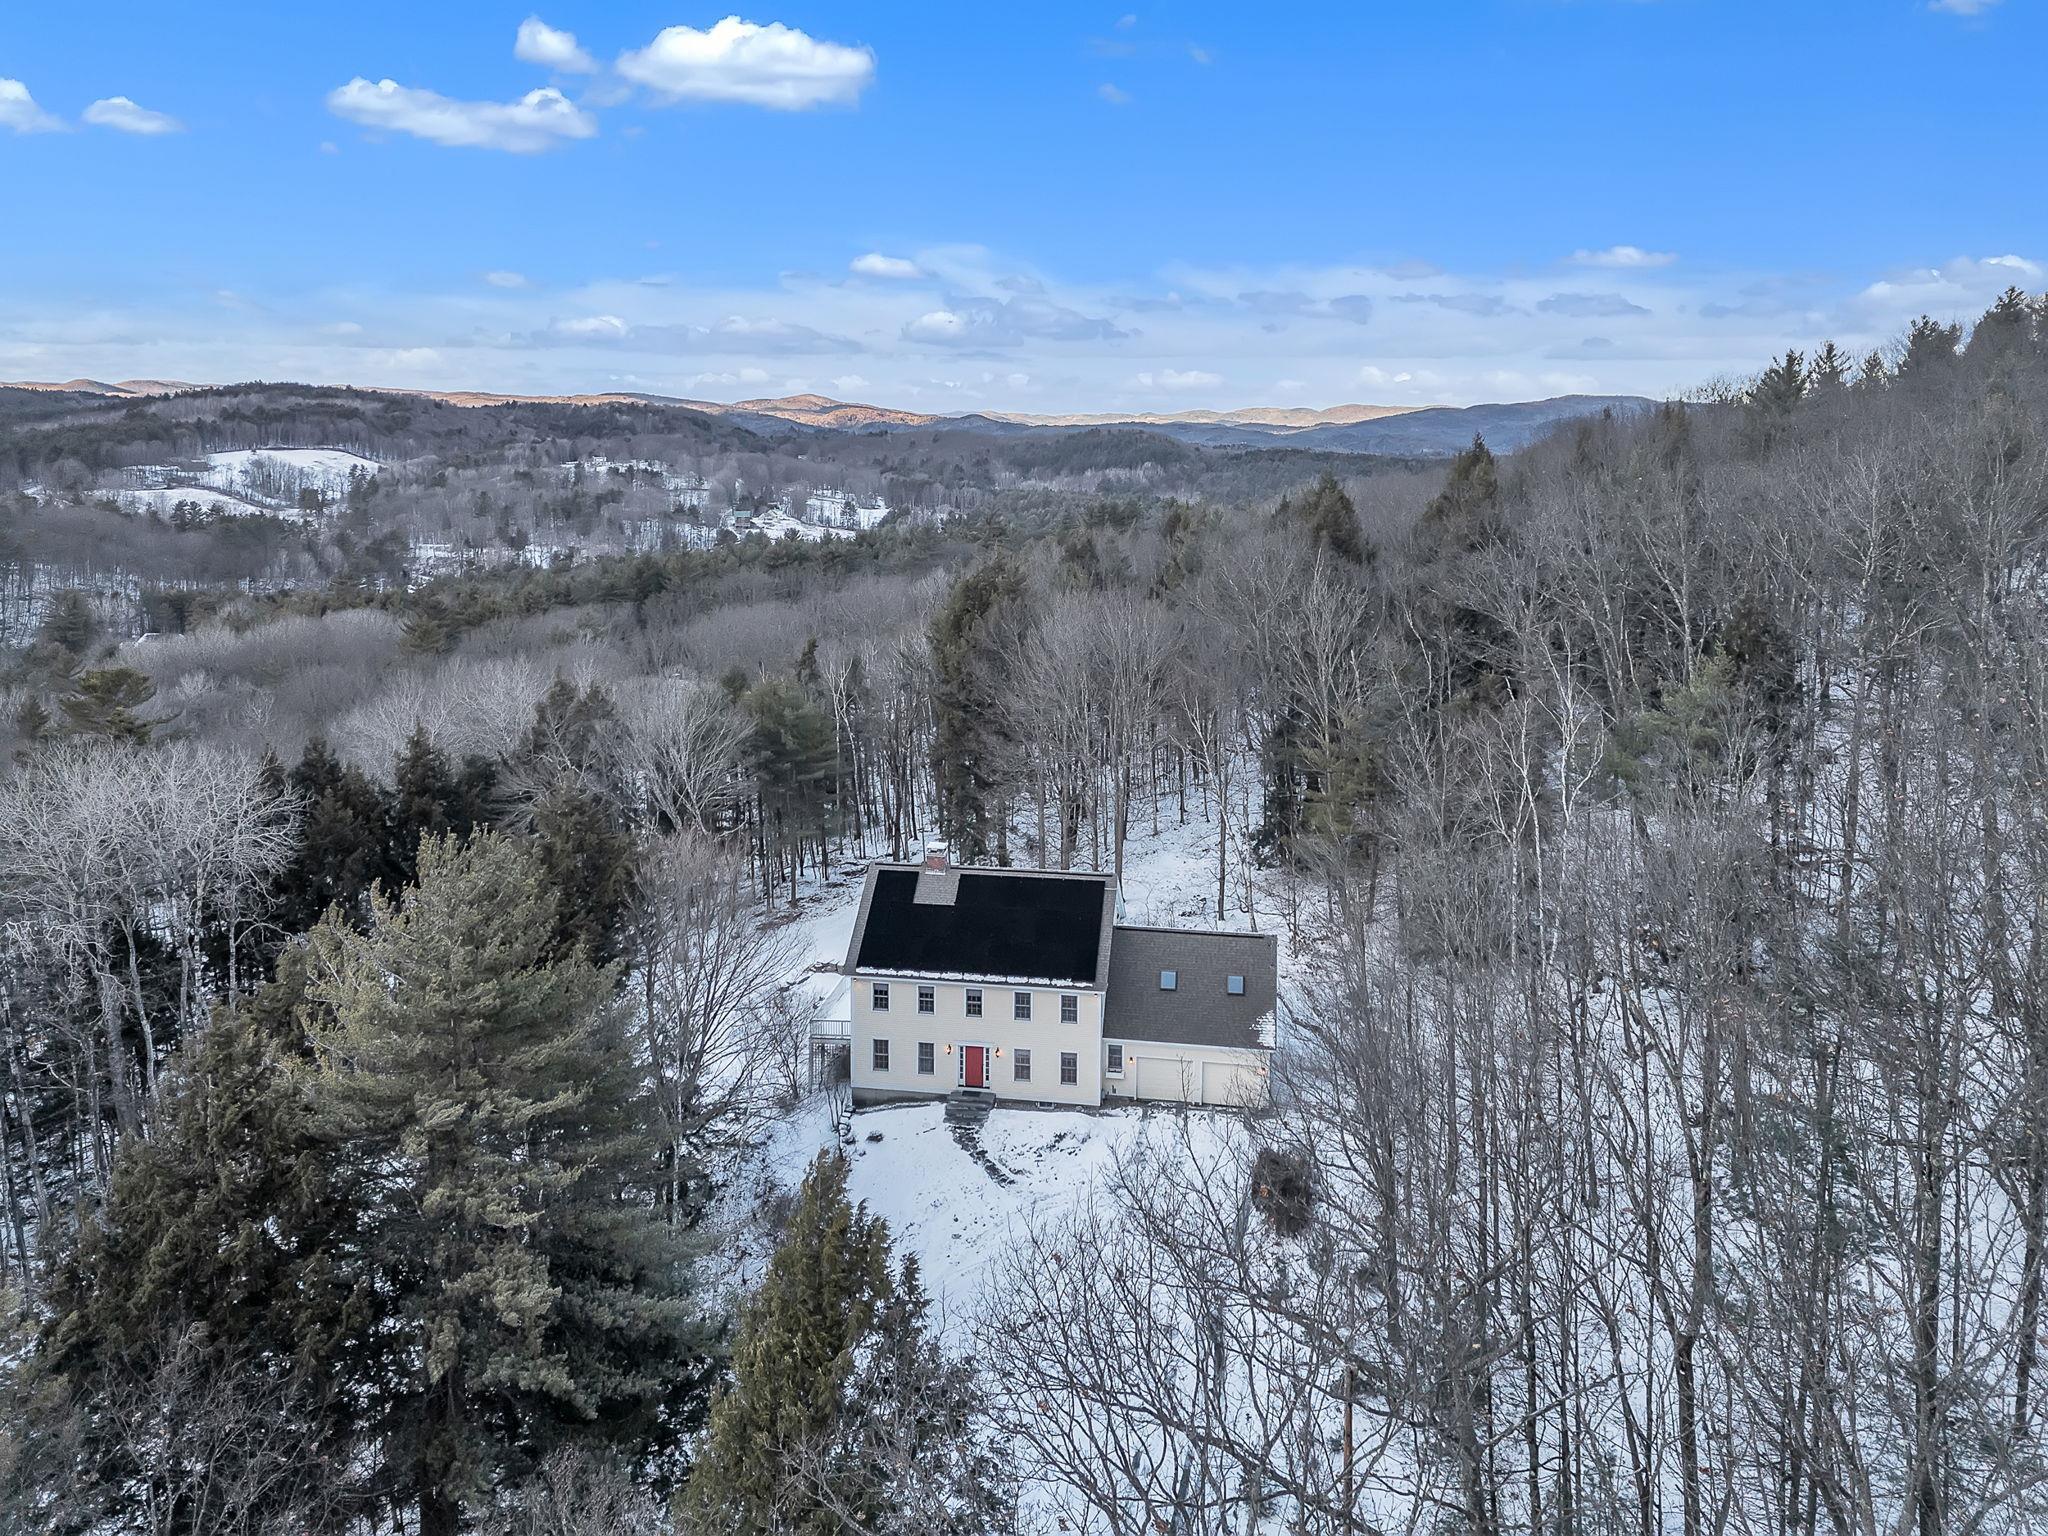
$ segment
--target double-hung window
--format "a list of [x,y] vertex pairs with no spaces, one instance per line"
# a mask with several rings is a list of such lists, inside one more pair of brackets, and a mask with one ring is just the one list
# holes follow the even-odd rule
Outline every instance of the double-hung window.
[[877,1038],[872,1043],[872,1067],[875,1072],[888,1072],[890,1065],[890,1043],[887,1039]]
[[983,1016],[983,994],[981,988],[966,988],[964,999],[964,1016],[976,1018]]
[[1031,1078],[1031,1051],[1027,1048],[1019,1048],[1012,1051],[1013,1077],[1016,1082],[1029,1082]]
[[1113,1042],[1107,1044],[1107,1062],[1106,1069],[1109,1075],[1121,1075],[1123,1071],[1123,1047],[1121,1043]]
[[1017,1021],[1029,1021],[1032,1016],[1032,994],[1027,991],[1018,991],[1013,994],[1013,1019]]
[[1078,1022],[1078,996],[1073,994],[1062,994],[1060,998],[1060,1021],[1064,1024],[1073,1024]]
[[919,1042],[917,1046],[917,1071],[919,1075],[935,1075],[935,1046],[933,1042]]
[[890,991],[889,984],[882,982],[871,983],[871,1006],[875,1012],[885,1012],[889,1010],[890,1002]]
[[1078,1083],[1078,1052],[1061,1052],[1060,1057],[1060,1081],[1062,1085],[1072,1086]]
[[935,987],[928,985],[919,985],[917,995],[917,1009],[918,1013],[927,1015],[935,1013]]

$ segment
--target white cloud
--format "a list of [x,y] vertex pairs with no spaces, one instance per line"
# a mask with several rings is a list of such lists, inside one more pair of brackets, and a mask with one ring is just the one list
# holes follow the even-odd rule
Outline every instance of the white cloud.
[[360,323],[352,321],[339,321],[324,325],[321,329],[324,334],[340,337],[356,336],[363,333],[364,328]]
[[21,81],[9,78],[0,78],[0,126],[16,133],[30,133],[60,131],[64,125],[61,120],[41,108]]
[[815,39],[800,30],[777,23],[762,26],[729,15],[706,30],[679,25],[663,29],[645,48],[623,52],[616,63],[620,75],[669,99],[744,103],[779,110],[801,110],[828,104],[853,105],[875,74],[875,56],[870,49]]
[[1127,105],[1133,100],[1130,94],[1111,82],[1104,82],[1096,88],[1098,97],[1107,104],[1118,106]]
[[1133,382],[1138,388],[1174,391],[1207,389],[1222,385],[1224,379],[1217,373],[1200,370],[1177,370],[1169,368],[1164,370],[1138,372]]
[[1573,264],[1613,269],[1655,269],[1672,266],[1678,259],[1675,253],[1650,251],[1633,245],[1618,245],[1598,250],[1581,249],[1572,254]]
[[924,276],[923,270],[913,261],[876,252],[870,252],[857,257],[849,265],[850,271],[863,276],[891,279],[910,279]]
[[1198,65],[1207,66],[1213,62],[1213,53],[1204,46],[1190,43],[1187,50],[1190,60]]
[[87,123],[134,135],[155,136],[181,132],[184,126],[179,120],[167,114],[142,107],[126,96],[116,96],[95,101],[84,110],[83,119]]
[[592,138],[598,131],[596,120],[553,87],[537,89],[510,103],[458,101],[428,90],[400,86],[389,78],[375,84],[359,76],[329,94],[327,104],[331,113],[370,128],[404,133],[450,147],[478,147],[524,154],[538,153],[555,147],[565,140]]
[[520,60],[564,73],[593,73],[598,67],[595,60],[579,45],[573,33],[551,27],[536,16],[529,16],[518,27],[513,54]]
[[1121,16],[1115,24],[1117,29],[1127,31],[1136,27],[1138,20],[1137,15],[1128,13]]
[[550,330],[562,337],[581,339],[621,339],[631,330],[626,321],[617,316],[607,314],[556,320],[550,323]]
[[868,379],[858,374],[849,374],[833,378],[830,382],[834,389],[842,394],[866,389],[870,387]]
[[1967,17],[1973,17],[1985,14],[2001,1],[1999,0],[1930,0],[1929,9],[1935,12]]
[[482,281],[492,287],[509,290],[525,289],[531,286],[530,280],[520,272],[500,269],[487,271],[482,274]]

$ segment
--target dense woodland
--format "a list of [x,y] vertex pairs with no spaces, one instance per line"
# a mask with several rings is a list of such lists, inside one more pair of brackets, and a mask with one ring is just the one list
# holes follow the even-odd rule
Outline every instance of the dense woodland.
[[[803,446],[880,478],[942,487],[950,512],[837,542],[661,549],[407,581],[405,520],[370,510],[349,537],[395,537],[392,572],[333,563],[335,527],[273,588],[192,566],[146,627],[60,584],[8,661],[0,808],[0,1531],[174,1533],[1350,1533],[2021,1533],[2048,1523],[2043,1294],[2048,1222],[2048,303],[2014,291],[1970,329],[1923,321],[1884,356],[1786,355],[1743,388],[1433,465],[1195,449],[1110,431],[966,446],[885,433]],[[784,1211],[765,1265],[734,1252],[719,1206],[752,1148],[813,1084],[783,915],[841,868],[942,834],[972,860],[1113,869],[1156,828],[1202,827],[1216,922],[1281,924],[1293,943],[1274,1108],[1210,1135],[1176,1123],[1108,1189],[1020,1235],[971,1359],[940,1346],[926,1276],[855,1201],[829,1149]],[[219,425],[244,412],[251,445],[330,411],[305,437],[408,460],[394,498],[575,455],[758,456],[742,430],[626,408],[479,411],[258,390],[78,413],[10,404],[0,465],[47,489],[113,464],[234,445]],[[91,502],[23,498],[0,524],[18,564],[90,531]],[[196,532],[144,527],[127,550],[139,573]]]

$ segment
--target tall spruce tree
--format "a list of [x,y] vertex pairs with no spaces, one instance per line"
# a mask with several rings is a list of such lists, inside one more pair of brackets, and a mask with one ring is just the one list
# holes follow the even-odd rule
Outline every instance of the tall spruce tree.
[[273,882],[273,918],[284,934],[305,933],[332,907],[338,905],[352,918],[361,919],[371,890],[396,876],[392,851],[392,807],[385,792],[358,769],[342,762],[318,736],[310,740],[287,782],[301,796],[305,810],[295,857]]
[[345,1259],[350,1282],[371,1286],[385,1308],[381,1326],[403,1342],[409,1366],[365,1394],[379,1477],[408,1492],[421,1536],[450,1536],[492,1490],[527,1473],[536,1459],[565,1444],[607,1444],[641,1456],[669,1444],[689,1424],[707,1378],[706,1337],[688,1305],[689,1266],[645,1194],[654,1118],[613,1002],[613,974],[556,947],[556,902],[538,861],[521,845],[486,833],[466,843],[431,837],[421,847],[418,886],[395,900],[376,896],[362,931],[330,919],[311,937],[308,992],[316,1060],[308,1086],[322,1134],[363,1218],[362,1238]]
[[1377,558],[1377,553],[1364,538],[1354,504],[1333,473],[1325,472],[1299,503],[1283,500],[1275,517],[1299,526],[1317,552],[1326,552],[1353,566],[1369,564]]
[[975,861],[1007,854],[1003,800],[1007,754],[996,697],[997,640],[1004,627],[1017,622],[1024,586],[1023,572],[1013,557],[999,553],[958,580],[931,622],[929,641],[935,677],[932,697],[934,724],[932,755],[939,825],[964,860]]
[[846,1159],[827,1151],[812,1164],[762,1286],[744,1307],[732,1361],[734,1380],[713,1405],[709,1438],[681,1505],[687,1531],[731,1536],[836,1536],[850,1529],[904,1536],[933,1531],[958,1536],[1000,1529],[1015,1492],[979,1430],[979,1402],[969,1373],[942,1357],[926,1326],[927,1303],[913,1262],[892,1269],[887,1225],[848,1198]]

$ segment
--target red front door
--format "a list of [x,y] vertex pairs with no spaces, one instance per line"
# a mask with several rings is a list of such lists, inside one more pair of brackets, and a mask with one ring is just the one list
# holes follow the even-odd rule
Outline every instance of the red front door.
[[987,1047],[972,1045],[963,1047],[963,1087],[980,1089],[986,1086],[986,1063]]

